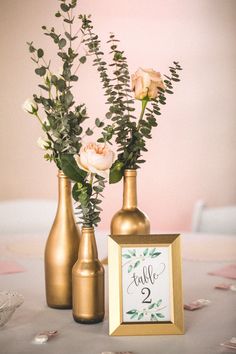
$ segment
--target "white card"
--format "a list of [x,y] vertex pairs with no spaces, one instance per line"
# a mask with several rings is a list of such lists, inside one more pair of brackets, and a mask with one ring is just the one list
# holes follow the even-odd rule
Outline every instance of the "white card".
[[169,247],[151,247],[130,247],[122,248],[122,280],[123,302],[123,322],[162,322],[171,321],[171,290],[170,267],[171,256]]

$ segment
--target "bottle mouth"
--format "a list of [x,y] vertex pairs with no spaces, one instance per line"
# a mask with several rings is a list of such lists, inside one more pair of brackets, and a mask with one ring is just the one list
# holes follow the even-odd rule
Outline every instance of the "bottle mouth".
[[136,177],[137,174],[137,170],[135,169],[125,169],[124,174],[124,176],[129,177]]
[[58,170],[58,172],[57,176],[61,178],[67,178],[67,177],[62,170]]
[[82,231],[90,232],[94,232],[94,227],[92,227],[82,226]]

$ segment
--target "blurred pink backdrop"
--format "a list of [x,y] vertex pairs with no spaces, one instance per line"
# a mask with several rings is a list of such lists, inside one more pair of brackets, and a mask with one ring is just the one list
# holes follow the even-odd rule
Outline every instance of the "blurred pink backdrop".
[[[193,207],[196,200],[202,198],[210,205],[227,205],[236,203],[236,162],[235,156],[236,144],[235,94],[236,90],[236,49],[235,45],[236,23],[236,2],[232,0],[148,0],[144,1],[80,0],[80,13],[92,13],[95,29],[103,41],[104,48],[110,32],[114,32],[119,38],[128,58],[131,74],[139,67],[149,67],[165,73],[173,60],[179,60],[184,69],[181,82],[175,86],[175,94],[168,97],[168,102],[159,119],[159,125],[153,132],[153,139],[148,143],[149,151],[145,156],[147,162],[139,172],[138,185],[139,205],[150,217],[153,231],[180,231],[189,229]],[[53,17],[59,3],[55,0],[13,0],[0,3],[1,62],[0,143],[1,171],[0,200],[23,198],[57,198],[56,167],[43,160],[43,152],[37,147],[36,142],[41,133],[38,123],[22,111],[21,106],[24,100],[35,92],[39,80],[34,73],[34,66],[29,57],[26,42],[33,40],[37,46],[44,48],[48,58],[55,58],[55,48],[52,42],[42,35],[41,25],[53,26],[58,20]],[[82,66],[79,82],[75,93],[78,100],[86,103],[91,117],[102,117],[106,111],[101,87],[97,73],[89,61],[87,65]],[[122,200],[122,183],[106,188],[101,227],[108,230],[112,214],[121,207]]]

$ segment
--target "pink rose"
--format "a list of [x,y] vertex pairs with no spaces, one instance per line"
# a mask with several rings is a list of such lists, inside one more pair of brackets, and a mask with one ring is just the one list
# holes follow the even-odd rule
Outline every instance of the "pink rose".
[[135,94],[135,98],[141,100],[147,97],[147,98],[152,99],[157,97],[158,93],[158,88],[166,89],[160,73],[155,71],[152,69],[145,69],[139,68],[136,72],[136,73],[132,75],[131,80],[132,78],[132,90],[133,90]]
[[109,149],[106,145],[102,144],[92,143],[88,143],[81,147],[79,155],[74,156],[77,163],[80,168],[88,172],[92,173],[97,174],[107,179],[109,175],[109,170],[113,163],[115,155],[113,151]]

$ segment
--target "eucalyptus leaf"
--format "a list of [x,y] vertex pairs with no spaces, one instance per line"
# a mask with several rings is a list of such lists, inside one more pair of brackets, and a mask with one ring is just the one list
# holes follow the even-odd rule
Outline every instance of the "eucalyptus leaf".
[[64,3],[63,2],[60,6],[62,11],[67,12],[68,12],[70,8],[69,7],[69,6]]
[[155,303],[152,304],[148,306],[148,309],[152,309],[155,305]]
[[44,85],[39,84],[38,86],[48,92],[49,90],[49,88]]
[[35,73],[40,76],[42,77],[43,76],[46,74],[46,69],[43,65],[42,67],[38,68],[35,69]]
[[164,318],[165,316],[164,315],[160,313],[156,313],[156,316],[160,318]]
[[117,160],[112,166],[110,170],[109,179],[109,183],[116,183],[120,181],[122,179],[124,171],[125,166],[124,165],[121,161]]
[[93,132],[89,127],[86,131],[86,135],[90,136],[93,135]]
[[129,249],[128,251],[132,256],[136,256],[136,250],[134,249]]
[[66,89],[66,84],[65,80],[61,79],[58,79],[56,83],[56,85],[59,91],[62,92]]
[[138,320],[140,320],[144,317],[144,313],[140,313],[138,317]]
[[83,57],[80,57],[79,61],[83,64],[85,63],[87,59],[86,56],[81,56]]
[[65,95],[65,101],[67,106],[70,106],[72,104],[73,100],[73,96],[71,92],[69,90]]
[[87,173],[79,168],[73,156],[74,155],[66,154],[62,154],[60,159],[61,163],[62,169],[65,175],[71,179],[72,181],[77,182],[83,183],[86,177]]
[[66,41],[64,38],[61,38],[58,43],[59,48],[61,49],[65,47],[67,42]]
[[156,252],[152,254],[151,258],[155,258],[161,254],[161,252]]
[[140,260],[139,260],[135,262],[134,267],[135,268],[140,264]]
[[133,319],[137,317],[138,315],[138,313],[137,312],[133,314],[130,318],[131,319]]
[[78,76],[74,75],[70,76],[70,81],[78,81]]
[[128,259],[132,258],[131,257],[131,256],[127,254],[123,254],[122,257]]
[[99,126],[99,128],[104,126],[104,123],[99,120],[101,119],[97,118],[96,117],[95,124],[98,128]]
[[132,314],[137,313],[137,310],[135,309],[131,309],[133,310],[129,310],[129,311],[125,313],[128,314]]
[[44,52],[41,48],[37,50],[37,54],[38,58],[40,58],[44,56]]
[[72,195],[74,200],[77,201],[79,200],[79,195],[80,193],[78,188],[78,184],[76,183],[75,183],[72,189]]

